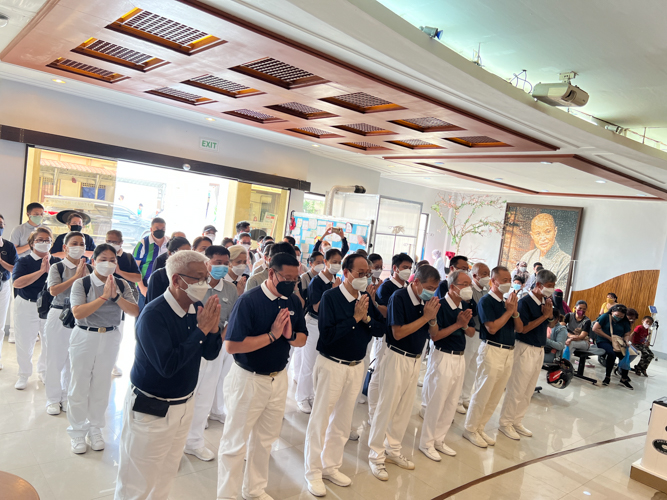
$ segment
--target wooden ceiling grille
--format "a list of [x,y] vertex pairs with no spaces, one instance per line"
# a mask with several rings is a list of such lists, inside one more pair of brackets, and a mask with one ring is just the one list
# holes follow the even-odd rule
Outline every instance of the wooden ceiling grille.
[[268,57],[257,60],[230,68],[230,70],[237,72],[286,89],[292,89],[327,83],[329,81],[307,71],[275,59]]
[[381,151],[389,149],[381,145],[376,144],[367,142],[344,142],[340,144],[342,144],[349,147],[366,151]]
[[217,101],[199,95],[186,92],[177,89],[166,87],[146,91],[146,93],[196,106],[213,103]]
[[334,126],[334,127],[345,131],[364,136],[370,136],[389,135],[396,134],[396,132],[379,127],[364,123],[355,123],[351,124],[341,125]]
[[204,75],[199,77],[193,78],[182,82],[182,83],[196,87],[225,96],[235,98],[239,98],[260,95],[265,93],[250,87],[217,77],[210,75]]
[[227,111],[223,112],[229,115],[248,120],[258,123],[263,124],[282,122],[288,121],[271,115],[248,109],[237,109],[239,110]]
[[463,137],[448,137],[443,139],[471,148],[488,147],[512,147],[508,144],[504,143],[500,141],[487,136],[467,136]]
[[323,110],[305,105],[297,102],[288,102],[281,104],[266,106],[266,108],[276,111],[284,113],[304,119],[311,120],[316,119],[336,117],[339,116]]
[[104,61],[142,72],[146,72],[168,64],[170,62],[159,58],[112,43],[102,40],[94,38],[90,38],[72,50],[73,52]]
[[46,66],[57,69],[96,80],[108,83],[116,83],[127,79],[130,77],[94,66],[86,64],[62,57],[60,57]]
[[425,133],[430,132],[455,131],[464,129],[446,121],[433,117],[423,117],[417,118],[396,120],[392,120],[389,122]]
[[207,33],[170,19],[136,7],[106,27],[106,28],[132,36],[170,49],[186,55],[191,55],[226,43],[226,41]]
[[320,100],[362,113],[371,113],[407,109],[399,105],[363,92],[357,92],[355,93],[347,94],[331,97],[323,98]]
[[286,129],[292,132],[320,139],[333,138],[337,138],[344,137],[337,134],[329,132],[325,130],[319,129],[312,127],[302,127],[300,128],[294,128]]
[[397,140],[387,141],[387,142],[410,149],[414,150],[427,149],[445,149],[441,146],[418,139],[407,139],[403,140]]

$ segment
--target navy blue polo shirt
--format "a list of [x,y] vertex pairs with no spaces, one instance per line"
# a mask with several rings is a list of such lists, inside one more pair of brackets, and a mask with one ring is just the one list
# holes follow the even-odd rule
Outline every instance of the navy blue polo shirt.
[[[13,243],[6,239],[2,239],[3,244],[0,248],[0,259],[6,263],[11,265],[15,265],[18,258],[16,248]],[[11,277],[11,272],[0,266],[0,281],[8,281]]]
[[[280,311],[285,308],[289,308],[293,332],[308,334],[300,301],[293,293],[289,298],[277,297],[267,290],[266,282],[261,285],[246,292],[239,297],[232,310],[227,329],[226,340],[241,342],[247,337],[266,335],[269,331]],[[281,371],[286,367],[291,347],[286,337],[282,336],[272,343],[262,348],[252,352],[234,354],[234,358],[237,362],[253,371],[268,373]]]
[[409,353],[416,355],[421,355],[426,342],[429,338],[429,326],[427,322],[419,329],[411,334],[399,340],[395,339],[391,326],[401,326],[409,324],[423,317],[424,305],[420,298],[415,296],[412,292],[411,285],[407,287],[396,291],[391,297],[389,301],[387,315],[387,320],[389,327],[386,339],[388,345],[391,345]]
[[214,360],[219,354],[222,344],[221,332],[205,335],[197,326],[196,309],[201,303],[193,304],[188,312],[183,311],[169,292],[157,298],[145,307],[138,319],[135,328],[136,336],[135,359],[130,375],[132,384],[148,394],[166,399],[182,398],[193,392],[197,384],[201,359]]
[[[517,311],[524,326],[542,316],[542,304],[537,304],[531,292],[523,297],[518,301]],[[542,347],[546,346],[548,321],[544,320],[543,322],[531,331],[523,333],[516,333],[516,339],[532,346],[538,347]]]
[[382,315],[374,305],[372,300],[369,299],[368,314],[372,320],[367,324],[363,321],[357,322],[354,317],[354,310],[357,302],[342,285],[328,291],[323,294],[319,309],[318,326],[320,334],[317,344],[317,350],[321,353],[346,361],[360,361],[365,357],[368,344],[373,337],[383,337],[385,326]]
[[321,272],[310,281],[307,291],[308,297],[308,301],[307,312],[317,318],[319,314],[311,307],[315,304],[318,304],[321,300],[323,293],[331,289],[334,284],[330,281],[326,282],[326,277]]
[[448,283],[447,279],[441,281],[436,291],[435,295],[439,298],[444,298],[448,291]]
[[378,305],[388,306],[389,300],[395,291],[405,288],[398,285],[390,278],[388,278],[379,286],[376,292],[376,301]]
[[[441,306],[436,317],[439,329],[443,329],[452,326],[457,320],[459,313],[471,308],[470,302],[461,301],[460,308],[452,307],[446,296],[439,301]],[[464,329],[459,328],[446,337],[434,342],[435,346],[440,349],[455,351],[464,351],[466,344],[466,337]],[[468,326],[474,328],[475,324],[472,317],[469,322]]]
[[[68,233],[63,233],[57,236],[50,251],[51,254],[56,253],[62,252],[63,250],[64,241],[65,237]],[[84,237],[85,243],[85,251],[95,251],[96,246],[92,237],[87,234],[82,233]]]
[[146,297],[146,304],[160,296],[169,288],[169,279],[167,276],[166,268],[162,268],[157,270],[154,270],[149,279]]
[[[15,265],[12,273],[12,277],[14,281],[23,276],[39,271],[42,262],[41,258],[31,252],[18,260]],[[39,293],[43,288],[48,276],[48,272],[43,274],[31,284],[23,288],[19,289],[15,288],[17,295],[26,300],[32,301],[36,301]],[[52,256],[49,261],[51,265],[62,260]]]
[[514,320],[511,318],[494,334],[489,333],[485,326],[485,322],[493,322],[505,314],[506,310],[504,300],[497,300],[490,292],[481,298],[477,306],[480,323],[480,339],[487,340],[505,345],[512,346],[515,344],[515,337]]
[[[624,337],[632,328],[630,323],[625,317],[619,321],[613,321],[610,313],[604,313],[596,320],[600,325],[603,332],[608,335],[610,331],[610,320],[613,327],[612,333],[617,336]],[[596,343],[607,342],[611,342],[603,337],[598,335]]]

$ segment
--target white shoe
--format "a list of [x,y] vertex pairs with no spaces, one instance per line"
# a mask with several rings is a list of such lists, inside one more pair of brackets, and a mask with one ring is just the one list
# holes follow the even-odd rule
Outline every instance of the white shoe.
[[15,337],[11,335],[9,335],[8,342],[8,343],[15,344]]
[[322,474],[322,478],[327,480],[339,486],[344,487],[350,486],[352,482],[350,478],[344,474],[338,471],[333,472],[335,473],[329,474]]
[[65,402],[61,402],[60,405],[61,411],[66,412],[68,411],[68,405],[67,401],[63,401]]
[[121,377],[123,374],[122,369],[121,369],[117,366],[115,364],[112,370],[111,375],[115,377]]
[[95,451],[102,451],[105,447],[105,443],[101,434],[97,432],[93,433],[88,432],[90,433],[86,436],[87,440],[90,445],[91,449]]
[[486,443],[490,446],[494,446],[496,442],[496,440],[491,437],[482,430],[481,429],[478,433]]
[[24,390],[27,386],[27,377],[23,376],[19,376],[19,377],[14,387],[18,390]]
[[482,438],[478,432],[471,432],[465,429],[462,435],[465,439],[469,440],[472,444],[481,448],[487,448],[488,446],[487,442]]
[[440,456],[435,449],[436,448],[425,448],[419,447],[420,451],[430,459],[434,461],[438,462],[442,461]]
[[528,437],[532,437],[533,433],[522,425],[522,424],[513,425],[516,432],[524,436]]
[[501,426],[499,427],[499,431],[501,432],[509,438],[513,440],[521,440],[520,436],[512,425],[507,425],[509,426]]
[[308,487],[308,491],[313,495],[317,497],[322,497],[326,495],[326,488],[322,480],[323,479],[316,479],[310,480],[306,479]]
[[186,447],[184,450],[185,454],[193,455],[199,459],[199,460],[207,462],[212,460],[215,458],[215,454],[211,450],[204,446],[197,449],[190,449]]
[[76,437],[71,439],[71,451],[77,454],[81,454],[86,453],[87,449],[87,445],[84,437]]
[[451,448],[444,443],[438,443],[436,442],[434,446],[437,451],[446,455],[451,456],[456,456],[456,451]]
[[297,402],[298,409],[302,412],[308,414],[312,413],[312,407],[310,401],[308,399],[301,401]]
[[467,409],[462,405],[464,404],[459,404],[456,409],[456,412],[460,414],[465,414],[467,413]]
[[425,407],[421,406],[423,407],[420,407],[419,414],[420,418],[424,419],[425,411]]
[[391,463],[396,465],[404,469],[409,470],[415,470],[415,464],[409,460],[401,454],[399,456],[395,456],[387,455],[385,459],[385,463]]
[[362,394],[357,401],[358,404],[365,404],[367,403],[367,399]]
[[389,477],[386,468],[384,464],[376,464],[369,461],[370,468],[373,475],[377,478],[383,481],[387,481]]
[[349,440],[354,441],[358,441],[360,437],[358,433],[354,430],[351,430],[349,437]]
[[210,413],[208,419],[217,421],[223,424],[225,423],[226,416],[227,415],[223,414]]
[[45,384],[45,372],[38,372],[38,377],[40,381],[44,384]]
[[61,412],[61,407],[60,403],[52,403],[47,406],[46,410],[47,414],[52,415],[59,415]]
[[423,381],[419,380],[417,384],[418,387],[423,387]]
[[275,500],[271,496],[264,492],[259,496],[257,497],[252,497],[252,499],[247,499],[244,497],[243,496],[244,500]]

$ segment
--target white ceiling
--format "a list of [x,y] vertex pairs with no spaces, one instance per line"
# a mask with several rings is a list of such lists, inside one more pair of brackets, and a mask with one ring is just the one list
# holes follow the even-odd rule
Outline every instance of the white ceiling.
[[647,131],[647,136],[667,142],[667,116],[663,107],[667,99],[667,37],[665,31],[667,4],[664,0],[645,0],[638,2],[620,0],[377,0],[415,26],[432,26],[444,30],[440,41],[470,60],[479,46],[483,67],[507,80],[526,69],[529,83],[558,82],[558,73],[572,71],[579,73],[574,82],[590,94],[590,101],[581,110],[597,117],[643,133],[643,127],[663,127]]
[[0,13],[9,18],[9,22],[4,28],[0,28],[0,52],[11,42],[36,14],[46,2],[46,0],[0,0]]

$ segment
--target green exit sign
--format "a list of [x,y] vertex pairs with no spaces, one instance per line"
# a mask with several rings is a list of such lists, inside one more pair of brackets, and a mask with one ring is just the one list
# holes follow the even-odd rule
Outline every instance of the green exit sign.
[[219,144],[217,140],[206,138],[200,138],[199,147],[199,149],[210,151],[218,151],[218,146]]

